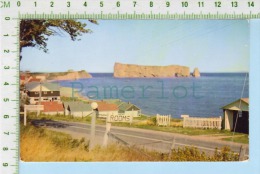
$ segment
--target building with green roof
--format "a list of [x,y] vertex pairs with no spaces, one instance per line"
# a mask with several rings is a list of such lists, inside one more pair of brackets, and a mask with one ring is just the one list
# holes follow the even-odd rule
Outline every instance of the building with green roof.
[[118,113],[121,113],[128,116],[139,117],[141,114],[141,109],[135,105],[129,102],[125,102],[119,99],[106,99],[103,101],[110,103],[116,104],[117,105],[119,110]]
[[64,110],[64,115],[71,115],[75,117],[84,117],[89,115],[93,113],[93,111],[90,104],[87,104],[81,101],[72,101],[70,102],[63,102]]

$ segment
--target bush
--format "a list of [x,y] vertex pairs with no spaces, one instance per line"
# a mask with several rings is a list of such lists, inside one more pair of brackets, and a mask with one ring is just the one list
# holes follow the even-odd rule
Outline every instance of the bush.
[[156,117],[152,117],[150,118],[154,126],[155,125],[157,124],[157,120]]
[[[238,161],[239,159],[239,155],[231,151],[230,147],[225,146],[225,147],[222,148],[220,152],[219,152],[217,148],[216,149],[214,155],[211,156],[206,154],[205,152],[200,152],[198,148],[194,147],[188,147],[173,149],[172,152],[171,152],[168,160],[173,161]],[[167,160],[166,158],[165,160]]]

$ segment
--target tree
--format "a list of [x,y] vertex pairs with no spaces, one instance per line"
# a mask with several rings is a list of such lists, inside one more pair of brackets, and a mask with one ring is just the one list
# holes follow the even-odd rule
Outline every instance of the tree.
[[[74,20],[22,20],[20,23],[20,52],[21,54],[23,48],[28,47],[37,47],[37,48],[46,52],[48,51],[47,46],[47,41],[49,36],[53,36],[57,35],[61,36],[65,33],[69,34],[70,37],[72,41],[79,40],[78,37],[85,33],[89,33],[93,32],[89,29],[85,28],[87,24]],[[96,24],[97,24],[97,21],[93,20],[89,20],[89,22]],[[22,57],[20,55],[20,61]]]

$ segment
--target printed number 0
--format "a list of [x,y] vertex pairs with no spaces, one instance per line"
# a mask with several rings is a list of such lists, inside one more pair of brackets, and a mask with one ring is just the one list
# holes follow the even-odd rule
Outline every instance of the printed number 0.
[[21,6],[21,2],[19,1],[17,1],[17,6],[20,7]]
[[153,7],[153,1],[150,1],[150,7]]

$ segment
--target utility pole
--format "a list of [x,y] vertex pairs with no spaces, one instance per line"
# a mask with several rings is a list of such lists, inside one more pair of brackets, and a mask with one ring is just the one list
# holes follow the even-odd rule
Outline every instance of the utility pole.
[[[40,86],[39,99],[38,105],[41,105],[42,89],[42,82],[40,80]],[[40,112],[39,107],[37,110],[37,116],[39,116]]]
[[91,122],[91,126],[90,141],[89,148],[90,150],[93,149],[95,144],[94,145],[95,141],[95,128],[96,118],[98,111],[98,104],[96,102],[92,102],[94,103],[91,103],[91,106],[94,112],[93,111]]

